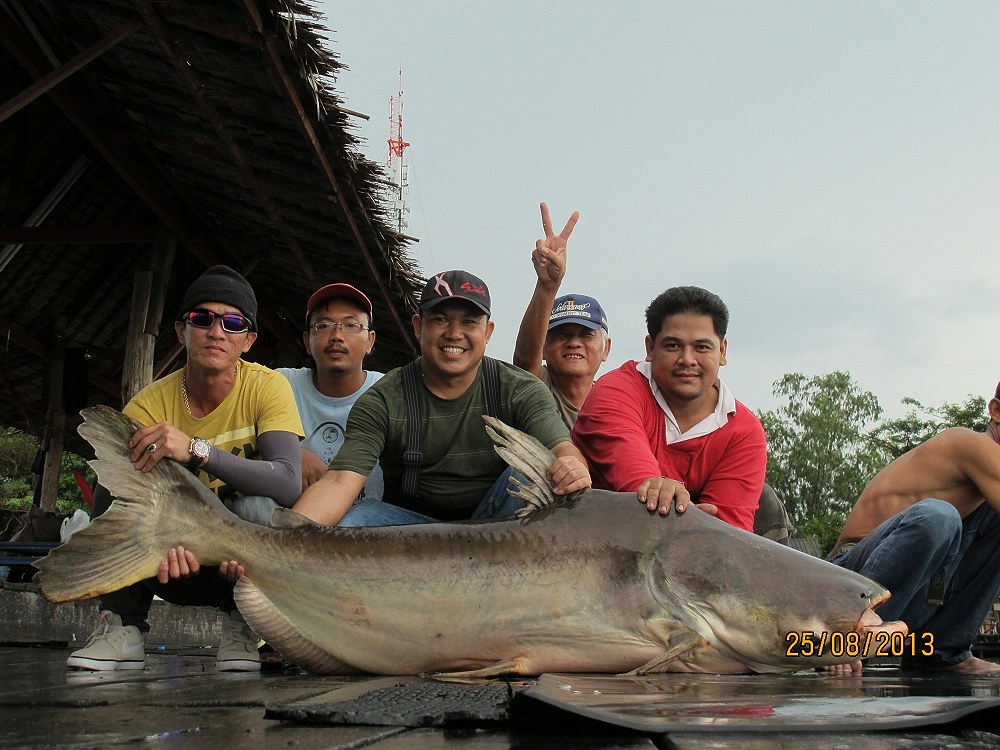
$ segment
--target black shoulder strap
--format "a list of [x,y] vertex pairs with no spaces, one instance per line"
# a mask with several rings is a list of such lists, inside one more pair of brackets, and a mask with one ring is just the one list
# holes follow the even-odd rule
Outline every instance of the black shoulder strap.
[[489,357],[484,357],[483,364],[485,384],[485,394],[487,410],[488,414],[497,419],[502,419],[500,404],[500,389],[499,366],[496,359]]
[[403,459],[404,470],[401,490],[405,500],[413,500],[418,497],[419,481],[419,471],[422,460],[422,454],[420,450],[421,424],[421,417],[418,384],[418,370],[419,366],[417,360],[413,360],[402,368],[402,376],[404,397],[407,413],[407,441]]
[[[422,453],[420,449],[421,430],[422,424],[418,384],[419,370],[418,360],[413,360],[402,368],[402,379],[407,415],[407,441],[403,459],[404,470],[401,490],[405,500],[414,500],[418,498],[419,482],[419,472],[422,461]],[[500,379],[498,362],[494,358],[484,357],[483,365],[485,396],[488,415],[502,420],[500,401]]]

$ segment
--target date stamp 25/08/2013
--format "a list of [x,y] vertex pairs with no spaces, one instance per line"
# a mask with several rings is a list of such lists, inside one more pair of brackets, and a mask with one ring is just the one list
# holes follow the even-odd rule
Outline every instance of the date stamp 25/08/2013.
[[934,633],[867,632],[790,631],[785,636],[786,657],[820,658],[825,657],[863,659],[871,657],[912,657],[921,656],[928,657],[934,654]]

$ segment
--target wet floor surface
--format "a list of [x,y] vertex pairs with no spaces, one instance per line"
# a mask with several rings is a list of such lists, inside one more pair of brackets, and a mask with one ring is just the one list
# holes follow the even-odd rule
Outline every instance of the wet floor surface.
[[[309,675],[295,669],[249,674],[214,672],[214,649],[173,649],[148,654],[144,671],[95,673],[67,671],[65,663],[69,648],[0,647],[0,748],[98,748],[141,745],[156,748],[377,748],[448,748],[452,750],[499,748],[761,748],[916,749],[945,747],[1000,748],[1000,678],[959,679],[909,679],[892,670],[869,670],[863,678],[846,681],[812,675],[725,678],[713,676],[667,675],[635,681],[607,678],[547,676],[546,681],[513,683],[514,707],[537,704],[539,712],[515,711],[512,720],[467,720],[436,726],[342,724],[343,712],[322,709],[345,705],[344,700],[373,694],[380,688],[421,684],[413,678],[340,678]],[[903,699],[899,713],[915,715],[932,699],[943,698],[949,707],[979,701],[982,709],[945,724],[877,731],[871,717],[885,714],[886,699]],[[793,724],[766,726],[767,695],[794,699],[799,713],[813,723],[808,731],[788,731]],[[856,721],[856,731],[826,731],[817,716],[842,698],[867,707],[867,713],[840,713],[838,721]],[[595,720],[604,711],[641,719],[647,731]],[[295,716],[298,707],[319,708],[311,723],[267,716]],[[724,721],[698,727],[687,719],[702,720],[711,706],[716,715],[745,722]],[[553,702],[524,697],[541,688],[556,696]],[[578,710],[576,714],[558,706],[560,700]]]

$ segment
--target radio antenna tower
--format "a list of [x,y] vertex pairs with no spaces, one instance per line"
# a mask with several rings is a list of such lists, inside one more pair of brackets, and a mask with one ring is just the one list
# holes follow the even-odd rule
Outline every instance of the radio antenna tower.
[[408,226],[409,207],[405,202],[405,196],[408,189],[408,169],[403,163],[403,152],[410,144],[403,140],[402,131],[403,122],[402,103],[403,96],[402,81],[402,73],[400,69],[398,94],[390,98],[390,133],[387,165],[391,191],[389,198],[389,211],[396,224],[398,233],[402,234],[402,230]]

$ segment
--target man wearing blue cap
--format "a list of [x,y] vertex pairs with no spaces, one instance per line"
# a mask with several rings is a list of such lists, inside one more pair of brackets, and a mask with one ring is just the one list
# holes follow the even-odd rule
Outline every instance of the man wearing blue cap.
[[537,240],[532,259],[537,278],[535,289],[524,314],[515,344],[513,363],[541,379],[550,389],[561,417],[568,427],[572,430],[580,409],[590,392],[599,368],[608,358],[611,346],[606,315],[597,300],[592,297],[576,294],[556,296],[565,273],[568,240],[580,215],[575,211],[559,235],[554,234],[547,205],[543,202],[540,206],[545,238]]

